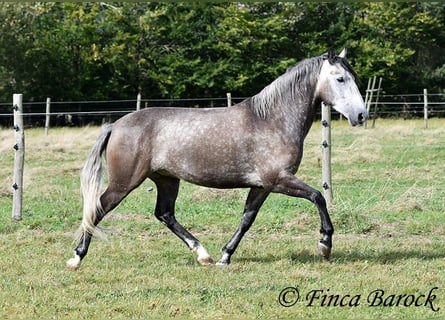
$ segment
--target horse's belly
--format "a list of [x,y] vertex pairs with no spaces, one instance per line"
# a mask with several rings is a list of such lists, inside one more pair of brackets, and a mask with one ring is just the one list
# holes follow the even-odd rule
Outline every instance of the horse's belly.
[[156,170],[157,173],[164,175],[172,176],[191,183],[207,187],[218,188],[231,188],[254,187],[262,187],[262,182],[259,174],[243,166],[220,164],[216,166],[209,163],[191,162],[178,161],[169,165],[164,164],[161,169]]
[[220,173],[212,174],[208,173],[199,176],[195,176],[189,175],[183,178],[183,180],[199,185],[207,187],[216,188],[234,188],[257,187],[261,187],[262,185],[261,180],[259,176],[255,174],[243,173],[239,173],[225,172],[224,175]]

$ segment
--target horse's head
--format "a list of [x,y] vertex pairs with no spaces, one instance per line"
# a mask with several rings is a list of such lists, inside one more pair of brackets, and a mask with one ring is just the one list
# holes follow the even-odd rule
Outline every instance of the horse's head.
[[356,84],[356,74],[346,60],[346,49],[345,49],[337,56],[331,52],[324,56],[324,61],[322,65],[317,84],[316,95],[326,104],[330,105],[336,110],[342,114],[348,119],[350,124],[354,126],[363,124],[368,118],[368,113],[365,107],[364,101]]

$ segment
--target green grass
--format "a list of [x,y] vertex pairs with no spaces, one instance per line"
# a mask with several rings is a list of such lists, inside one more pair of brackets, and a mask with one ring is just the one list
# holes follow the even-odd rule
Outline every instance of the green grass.
[[[200,319],[298,319],[319,318],[346,319],[398,319],[443,318],[445,310],[445,215],[445,179],[444,175],[445,143],[445,119],[431,119],[428,130],[424,130],[422,121],[378,121],[376,129],[351,128],[344,122],[333,122],[333,180],[334,204],[330,211],[336,231],[331,263],[324,263],[317,254],[319,219],[315,207],[309,202],[280,195],[271,195],[227,268],[200,267],[185,245],[153,217],[156,192],[147,190],[154,185],[148,180],[107,217],[102,225],[109,229],[107,242],[94,239],[87,257],[77,272],[68,271],[65,267],[66,260],[72,256],[73,234],[81,220],[81,199],[79,189],[79,172],[99,131],[97,127],[51,129],[48,137],[43,136],[43,129],[26,130],[25,186],[23,220],[18,222],[11,220],[13,152],[13,130],[0,130],[0,304],[1,319],[163,319],[169,317]],[[247,190],[214,190],[182,183],[177,205],[177,218],[199,238],[213,256],[218,260],[221,247],[230,237],[238,225]],[[321,180],[320,155],[320,125],[315,123],[306,141],[304,160],[297,175],[308,183],[320,189]],[[366,297],[377,289],[385,290],[385,295],[426,295],[435,286],[433,306],[441,309],[435,313],[429,306],[370,307]],[[360,305],[356,307],[323,306],[320,299],[313,306],[307,306],[306,296],[313,290],[323,290],[324,294],[360,296]],[[280,292],[288,286],[298,287],[301,301],[286,309],[277,302]]]

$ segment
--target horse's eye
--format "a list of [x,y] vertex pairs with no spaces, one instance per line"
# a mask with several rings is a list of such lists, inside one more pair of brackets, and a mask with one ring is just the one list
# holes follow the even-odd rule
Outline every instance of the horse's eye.
[[340,77],[336,80],[341,83],[345,82],[345,81],[343,77]]

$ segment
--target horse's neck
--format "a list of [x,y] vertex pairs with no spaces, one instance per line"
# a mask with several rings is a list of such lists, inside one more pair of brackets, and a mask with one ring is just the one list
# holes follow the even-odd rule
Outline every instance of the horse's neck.
[[313,122],[315,113],[316,105],[319,101],[315,101],[311,95],[306,98],[295,102],[295,104],[291,104],[279,106],[273,113],[271,113],[269,121],[275,123],[277,129],[281,131],[283,136],[287,136],[289,139],[294,140],[298,143],[302,143],[308,132]]

